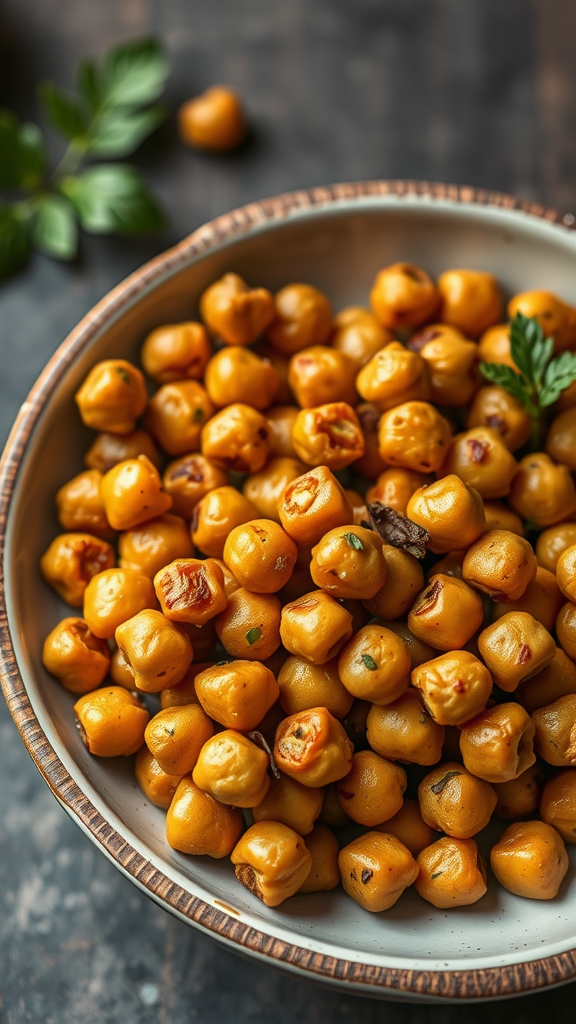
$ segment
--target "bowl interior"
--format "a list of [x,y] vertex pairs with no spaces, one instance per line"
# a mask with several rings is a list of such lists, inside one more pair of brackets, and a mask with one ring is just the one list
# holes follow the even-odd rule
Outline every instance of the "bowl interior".
[[10,509],[5,560],[9,623],[19,666],[33,709],[55,752],[81,789],[121,836],[175,882],[213,906],[232,908],[238,918],[266,933],[307,948],[368,964],[442,970],[507,964],[558,953],[576,945],[576,885],[574,861],[557,899],[548,903],[522,900],[491,884],[489,893],[478,905],[447,912],[434,910],[413,891],[405,894],[393,909],[381,915],[368,915],[341,892],[294,898],[273,912],[257,902],[235,880],[230,862],[188,858],[169,849],[164,839],[164,813],[148,803],[134,781],[130,760],[105,761],[89,757],[74,726],[73,697],[46,674],[40,658],[45,635],[68,610],[40,580],[37,560],[58,529],[52,496],[60,485],[80,470],[91,433],[81,426],[72,397],[87,370],[100,358],[121,356],[136,360],[145,333],[159,324],[197,316],[197,298],[205,286],[224,271],[236,270],[250,281],[274,289],[289,281],[308,281],[327,291],[336,311],[350,303],[367,305],[370,285],[378,268],[398,260],[415,261],[434,275],[449,267],[466,266],[494,271],[507,294],[533,287],[549,288],[576,304],[576,241],[574,235],[542,220],[512,211],[451,202],[367,198],[294,213],[284,221],[266,221],[200,255],[191,249],[176,266],[164,270],[106,322],[77,356],[49,396],[27,448]]

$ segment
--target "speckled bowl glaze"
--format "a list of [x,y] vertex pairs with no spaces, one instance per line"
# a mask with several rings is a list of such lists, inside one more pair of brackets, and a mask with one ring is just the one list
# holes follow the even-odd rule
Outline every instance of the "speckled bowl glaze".
[[41,661],[42,640],[66,609],[38,577],[38,558],[57,529],[52,500],[57,488],[80,469],[90,435],[80,424],[72,396],[89,368],[99,359],[120,355],[135,360],[145,333],[158,324],[195,316],[199,293],[218,275],[230,269],[273,290],[293,280],[309,281],[327,292],[337,310],[351,303],[366,304],[369,287],[378,268],[398,260],[415,261],[434,275],[449,267],[465,266],[494,271],[507,293],[534,287],[549,288],[576,304],[576,235],[571,229],[573,219],[500,195],[455,187],[406,182],[368,182],[299,192],[256,203],[216,219],[129,277],[92,309],[56,352],[23,405],[8,442],[0,469],[0,531],[4,545],[4,578],[0,586],[0,627],[5,697],[28,750],[53,793],[78,824],[122,872],[168,910],[233,949],[294,972],[367,995],[393,999],[452,1000],[501,998],[553,986],[576,977],[576,897],[575,858],[557,899],[543,903],[516,898],[493,883],[481,903],[446,913],[434,909],[411,890],[391,910],[370,916],[340,891],[294,898],[273,911],[263,906],[239,885],[228,862],[188,858],[169,849],[164,839],[164,813],[149,804],[134,781],[131,760],[104,761],[89,757],[74,726],[73,697],[46,674]]

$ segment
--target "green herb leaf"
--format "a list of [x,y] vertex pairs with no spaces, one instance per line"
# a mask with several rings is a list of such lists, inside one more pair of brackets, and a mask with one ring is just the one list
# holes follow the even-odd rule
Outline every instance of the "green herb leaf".
[[260,639],[262,634],[261,629],[257,627],[252,627],[246,634],[246,639],[249,645],[252,646]]
[[26,222],[20,217],[13,207],[5,205],[0,205],[0,278],[6,277],[20,269],[26,261],[29,248],[29,242]]
[[103,89],[107,103],[111,106],[133,106],[149,104],[157,100],[163,90],[169,69],[168,61],[158,41],[152,38],[132,41],[114,48],[106,56],[102,69]]
[[100,73],[94,61],[86,59],[79,64],[76,80],[76,85],[78,92],[86,104],[89,110],[93,113],[100,107],[103,101],[103,91]]
[[37,126],[29,123],[22,124],[14,114],[7,110],[0,110],[0,185],[9,188],[14,188],[30,191],[34,190],[41,181],[45,167],[45,152],[42,134]]
[[68,199],[63,196],[55,194],[46,194],[37,201],[35,215],[32,222],[32,240],[35,247],[49,255],[61,260],[70,260],[75,256],[77,249],[77,225],[75,211]]
[[39,88],[39,96],[47,118],[51,125],[69,139],[76,139],[84,136],[88,125],[88,120],[82,107],[77,101],[60,90],[51,82],[43,82]]
[[441,793],[449,781],[453,778],[462,774],[462,772],[458,770],[450,770],[436,783],[431,785],[430,788],[433,793],[437,794]]
[[564,352],[548,364],[544,376],[543,385],[540,395],[540,406],[544,408],[554,403],[565,389],[576,380],[576,354],[569,352]]
[[367,669],[373,671],[377,670],[378,666],[375,660],[371,656],[367,654],[363,654],[361,657],[364,664]]
[[344,538],[350,547],[356,550],[360,551],[364,550],[364,546],[360,538],[354,533],[349,532],[344,534]]
[[111,110],[98,119],[95,128],[90,135],[90,153],[101,157],[124,157],[136,150],[143,140],[154,131],[165,118],[166,110],[162,105],[158,104],[150,108],[142,111],[134,111],[123,108]]
[[431,880],[433,880],[440,876],[443,872],[443,870],[438,870],[440,871],[435,872],[430,876]]
[[71,201],[77,211],[82,227],[94,233],[116,232],[122,234],[135,234],[159,229],[164,223],[164,216],[135,169],[125,164],[103,164],[91,167],[78,176],[70,176],[61,183],[61,190]]
[[480,362],[479,368],[484,377],[491,382],[500,386],[517,398],[526,409],[532,405],[524,383],[520,374],[516,372],[506,364],[497,364]]

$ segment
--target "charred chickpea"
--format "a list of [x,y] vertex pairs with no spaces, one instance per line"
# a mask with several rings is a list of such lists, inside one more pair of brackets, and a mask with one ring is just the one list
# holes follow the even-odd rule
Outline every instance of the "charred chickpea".
[[507,495],[510,491],[513,478],[517,470],[517,463],[496,430],[480,426],[471,429],[454,437],[439,472],[442,477],[452,474],[457,475],[468,485],[476,489],[483,498],[497,498]]
[[102,571],[91,578],[84,592],[83,613],[90,629],[96,636],[106,640],[113,637],[116,629],[121,623],[144,609],[156,608],[156,601],[151,580],[141,572],[131,569],[111,568]]
[[365,626],[354,635],[341,652],[338,664],[338,670],[343,686],[355,697],[376,704],[387,704],[397,699],[408,688],[411,665],[410,655],[404,641],[392,631],[382,626],[374,624]]
[[414,352],[418,352],[427,366],[430,383],[430,397],[436,403],[443,406],[459,406],[468,404],[478,386],[476,367],[478,360],[478,346],[468,339],[457,329],[444,324],[435,324],[424,328],[411,337],[408,347]]
[[510,333],[510,325],[507,323],[503,324],[497,324],[489,328],[483,332],[479,340],[479,354],[480,360],[484,362],[508,365],[517,372],[518,369],[511,356]]
[[208,492],[200,501],[194,510],[191,527],[192,541],[205,555],[221,560],[227,536],[237,526],[257,518],[258,510],[248,499],[232,486],[222,485]]
[[503,502],[495,500],[484,500],[484,510],[486,521],[486,533],[490,530],[504,530],[522,536],[524,535],[524,526],[522,521],[518,514],[514,512]]
[[177,683],[184,677],[192,661],[193,649],[187,634],[160,612],[153,609],[146,609],[125,621],[116,629],[115,640],[134,676],[135,687],[143,692],[156,693]]
[[284,355],[289,356],[315,345],[323,345],[330,336],[332,324],[332,312],[329,300],[319,289],[307,284],[294,283],[284,287],[274,296],[275,316],[267,331],[267,340],[273,348]]
[[576,544],[576,523],[565,521],[542,531],[538,536],[535,548],[538,564],[551,572],[555,573],[559,557],[564,550]]
[[178,124],[180,137],[186,145],[203,150],[222,152],[234,149],[242,142],[247,132],[247,125],[244,111],[238,94],[226,86],[218,85],[209,88],[199,95],[187,101],[180,106],[178,113]]
[[148,428],[156,441],[167,454],[173,457],[197,451],[200,447],[202,429],[216,410],[204,386],[196,380],[181,380],[168,383],[161,386],[150,399],[146,421]]
[[470,337],[476,337],[501,319],[503,304],[501,293],[495,277],[487,272],[465,269],[446,270],[438,279],[438,289],[441,297],[440,312],[440,320],[457,328]]
[[364,436],[364,454],[354,463],[354,471],[373,482],[386,468],[379,452],[378,441],[378,426],[381,414],[374,404],[361,402],[354,408]]
[[423,473],[429,473],[438,471],[443,462],[451,440],[452,432],[450,425],[434,406],[426,402],[411,401],[389,410],[382,415],[379,426],[379,451],[384,463]]
[[278,674],[279,699],[281,708],[288,716],[317,707],[325,707],[335,718],[344,719],[352,707],[353,697],[343,686],[338,671],[338,659],[335,658],[321,665],[316,665],[304,658],[292,655],[285,660]]
[[222,571],[217,563],[212,559],[178,558],[158,571],[154,578],[154,588],[163,613],[171,621],[201,626],[226,608],[227,602]]
[[528,612],[550,632],[554,630],[557,616],[563,603],[562,594],[553,573],[538,565],[534,580],[529,584],[521,598],[512,602],[497,602],[492,609],[492,618],[494,622],[510,611]]
[[55,500],[59,523],[66,531],[79,531],[105,538],[113,537],[115,528],[111,525],[106,511],[101,488],[104,477],[98,470],[87,470],[79,474],[66,483],[58,490]]
[[307,836],[312,830],[322,808],[323,796],[323,790],[305,786],[284,775],[272,779],[268,790],[262,801],[251,810],[255,821],[273,821],[280,822],[292,829],[302,836]]
[[352,763],[353,747],[343,727],[326,708],[318,707],[289,716],[280,723],[277,729],[274,746],[274,759],[280,771],[306,786],[321,787],[337,781],[347,774]]
[[99,538],[83,533],[65,533],[59,535],[53,540],[40,560],[40,569],[44,578],[65,602],[76,607],[82,607],[86,587],[93,576],[114,566],[115,560],[114,551],[110,544]]
[[270,758],[266,752],[241,733],[230,729],[217,733],[205,742],[200,751],[192,776],[196,785],[222,803],[238,807],[253,807],[260,803],[268,790],[270,779],[267,773]]
[[279,500],[278,511],[282,528],[299,544],[312,545],[318,542],[323,535],[332,529],[349,524],[353,519],[353,511],[341,485],[327,466],[321,466],[304,474],[287,485]]
[[531,417],[517,399],[503,388],[495,385],[481,387],[477,392],[470,407],[467,419],[467,425],[468,429],[484,427],[494,430],[500,435],[502,441],[511,453],[525,445],[529,441],[531,433]]
[[527,317],[535,317],[541,325],[545,335],[553,338],[555,345],[555,352],[573,349],[576,342],[576,308],[564,302],[552,293],[544,290],[533,290],[517,294],[510,301],[508,305],[508,314],[511,321],[518,312]]
[[557,774],[545,784],[540,803],[540,813],[544,821],[555,828],[565,842],[572,844],[576,843],[576,773],[569,769]]
[[150,716],[138,697],[121,687],[112,686],[95,690],[82,696],[73,706],[79,725],[83,741],[92,755],[103,757],[128,756],[135,753],[144,743],[144,732]]
[[359,372],[356,379],[356,389],[364,400],[374,404],[382,412],[402,403],[417,399],[424,400],[430,397],[430,389],[427,365],[418,353],[411,351],[398,341],[392,341],[375,355],[368,362]]
[[515,695],[520,704],[530,713],[555,701],[561,697],[571,694],[576,694],[576,666],[560,647],[557,647],[553,659],[547,667],[525,682],[521,683]]
[[379,535],[372,531],[359,526],[354,527],[344,526],[328,531],[312,549],[312,557],[310,572],[315,584],[337,598],[368,599],[374,597],[386,581],[386,565],[382,551],[382,543]]
[[198,322],[188,321],[181,323],[164,325],[153,330],[146,338],[141,350],[141,361],[146,374],[160,384],[187,379],[201,380],[212,353],[212,346],[205,327]]
[[444,739],[444,728],[433,720],[423,706],[416,691],[410,687],[399,698],[383,707],[375,704],[370,709],[367,721],[367,738],[372,749],[382,756],[405,763],[413,763],[427,766],[438,762],[441,758]]
[[97,470],[103,474],[118,463],[130,458],[136,458],[140,455],[146,455],[156,467],[160,467],[161,457],[158,449],[152,437],[146,430],[136,429],[126,434],[117,434],[106,432],[100,432],[96,437],[84,458],[84,463],[88,469]]
[[261,358],[252,350],[238,346],[230,346],[222,349],[212,356],[207,365],[204,378],[205,386],[211,401],[217,409],[235,403],[244,403],[261,411],[268,408],[273,402],[279,389],[280,379],[277,371],[268,360]]
[[418,802],[412,799],[405,798],[402,807],[394,816],[375,828],[375,830],[394,836],[409,850],[413,857],[417,857],[422,850],[433,842],[434,832],[423,820],[420,813]]
[[279,522],[278,504],[283,492],[288,485],[306,471],[306,466],[296,458],[286,457],[271,458],[263,469],[247,478],[244,483],[242,489],[245,496],[258,510],[262,517]]
[[84,694],[96,689],[104,680],[110,667],[110,654],[106,641],[93,635],[84,619],[77,617],[67,617],[60,621],[44,641],[42,658],[44,666],[49,673],[57,678],[67,690],[79,694]]
[[145,733],[145,741],[148,748],[162,769],[168,774],[182,777],[191,772],[197,761],[201,748],[208,739],[214,735],[213,724],[198,703],[167,708],[160,711],[149,721]]
[[397,813],[403,802],[403,795],[407,785],[407,778],[404,769],[371,750],[363,750],[353,755],[352,763],[349,773],[336,784],[338,798],[347,815],[354,821],[365,826],[372,827],[385,821]]
[[408,502],[406,515],[429,532],[428,547],[435,553],[441,554],[451,552],[459,548],[468,548],[485,530],[485,517],[482,498],[478,492],[457,476],[451,474],[415,490]]
[[244,834],[232,852],[231,857],[236,876],[242,885],[269,907],[275,907],[297,892],[305,881],[312,867],[312,857],[300,835],[283,823],[271,821],[260,821],[251,826]]
[[306,837],[306,846],[312,858],[312,866],[309,873],[297,892],[302,893],[309,893],[321,891],[326,891],[336,888],[340,882],[340,872],[338,866],[338,858],[340,847],[337,839],[328,827],[318,823]]
[[216,413],[202,430],[201,441],[203,454],[224,468],[245,473],[253,473],[259,471],[268,459],[268,433],[267,422],[260,412],[245,404],[235,403]]
[[333,320],[333,332],[331,340],[334,349],[347,355],[353,362],[357,373],[369,360],[373,356],[394,339],[390,333],[382,328],[372,313],[362,307],[350,306],[340,311]]
[[515,778],[509,781],[493,784],[498,800],[495,811],[496,815],[506,820],[514,820],[534,813],[538,808],[543,782],[542,764],[536,761]]
[[470,838],[486,826],[497,803],[496,793],[490,784],[467,771],[462,765],[456,762],[446,762],[434,768],[423,780],[418,787],[418,796],[421,813],[424,821],[434,829],[456,838]]
[[419,691],[422,701],[434,721],[442,725],[459,726],[471,719],[485,708],[492,690],[492,679],[490,673],[480,660],[466,650],[454,650],[414,668],[412,672],[412,684]]
[[297,560],[298,551],[295,543],[282,527],[273,521],[265,519],[255,519],[233,529],[227,537],[224,548],[223,560],[242,586],[255,593],[273,593],[281,589],[289,580]]
[[131,691],[135,690],[134,674],[131,668],[125,660],[123,654],[117,647],[112,656],[110,664],[110,676],[115,685],[122,686]]
[[503,615],[495,622],[482,631],[478,639],[480,653],[490,672],[496,685],[508,692],[513,692],[522,681],[533,676],[550,664],[554,657],[556,648],[553,638],[546,628],[528,612],[511,611]]
[[487,532],[467,550],[463,564],[463,577],[469,584],[486,593],[495,601],[515,601],[520,599],[536,575],[537,564],[533,549],[525,539],[507,530],[494,529]]
[[556,621],[556,632],[559,643],[566,653],[571,659],[576,660],[576,604],[568,601],[561,608]]
[[292,439],[292,435],[294,424],[299,413],[298,407],[294,405],[277,405],[268,410],[265,415],[269,436],[269,454],[271,459],[284,458],[291,458],[296,459],[296,453]]
[[158,807],[168,810],[182,777],[168,774],[162,769],[147,747],[143,746],[138,752],[135,759],[134,768],[135,777],[140,787],[149,801]]
[[241,810],[222,804],[200,789],[188,775],[181,780],[168,810],[166,821],[166,838],[170,847],[190,855],[207,855],[217,859],[227,856],[231,853],[242,831],[243,821]]
[[299,458],[308,465],[316,467],[324,465],[336,471],[345,468],[364,454],[364,437],[357,417],[351,406],[344,402],[336,402],[300,411],[293,427],[293,444]]
[[528,714],[519,704],[510,702],[496,705],[483,711],[474,718],[461,726],[460,747],[465,767],[473,774],[491,783],[505,783],[517,778],[536,761],[533,748],[534,726]]
[[486,868],[475,841],[469,838],[455,838],[446,836],[426,847],[417,857],[419,872],[415,885],[420,896],[438,909],[448,909],[453,907],[470,905],[478,901],[487,891],[487,877]]
[[163,477],[163,483],[165,491],[172,499],[172,509],[174,513],[187,519],[191,519],[198,504],[208,492],[228,485],[228,473],[211,460],[199,453],[193,453],[182,457],[170,463],[165,470]]
[[439,306],[439,295],[436,287],[426,272],[412,263],[399,262],[388,266],[378,272],[370,293],[371,307],[378,322],[385,328],[392,330],[401,327],[418,327],[433,316]]
[[308,593],[284,606],[281,614],[280,634],[283,645],[291,654],[301,656],[314,663],[321,665],[337,655],[344,644],[352,634],[352,615],[333,598],[320,589]]
[[481,598],[467,583],[455,577],[437,574],[431,577],[426,587],[418,596],[408,616],[408,627],[417,637],[439,650],[452,651],[462,648],[480,627],[485,617]]
[[257,594],[240,587],[229,597],[227,606],[217,617],[215,621],[217,635],[226,652],[233,657],[253,661],[261,661],[271,657],[280,646],[281,603],[277,596],[272,594]]
[[524,456],[518,464],[517,471],[513,479],[508,501],[512,508],[524,519],[529,520],[539,528],[550,526],[568,519],[576,510],[576,492],[570,471],[567,466],[553,463],[547,454],[538,452]]
[[238,274],[228,273],[205,289],[200,299],[200,309],[201,315],[209,331],[228,345],[247,345],[254,342],[271,321],[274,315],[274,301],[270,292],[263,288],[250,288]]
[[537,753],[548,763],[556,766],[567,767],[576,765],[576,694],[569,694],[558,699],[551,704],[542,707],[533,712],[532,719],[535,729],[535,738],[534,742]]
[[563,840],[557,831],[549,824],[539,821],[515,822],[509,826],[491,851],[490,860],[492,870],[502,886],[516,895],[533,899],[551,899],[556,896],[568,869],[568,857]]
[[119,434],[125,434],[133,430],[137,420],[145,411],[148,399],[144,379],[140,370],[126,360],[113,359],[99,362],[92,368],[75,396],[82,420],[86,426],[96,430]]
[[296,353],[291,357],[289,365],[288,382],[298,404],[303,409],[334,402],[345,402],[351,405],[356,405],[358,398],[354,382],[355,366],[352,360],[345,354],[329,346],[315,345]]
[[383,911],[394,905],[404,890],[414,882],[418,874],[418,867],[408,848],[394,836],[376,831],[370,831],[354,840],[340,851],[339,858],[342,885],[347,893],[366,910],[375,913]]
[[379,501],[383,504],[406,516],[409,500],[416,491],[432,481],[427,475],[403,468],[386,468],[378,477],[376,481],[366,494],[367,502]]
[[411,659],[411,664],[413,668],[437,656],[437,651],[429,645],[423,642],[410,631],[405,621],[401,620],[389,620],[382,622],[382,626],[390,630],[400,637],[406,645]]
[[101,482],[101,492],[107,518],[114,529],[124,531],[137,526],[149,519],[162,514],[171,508],[172,500],[164,490],[159,473],[146,456],[140,456],[136,459],[126,460],[118,464],[106,473]]
[[177,515],[165,514],[149,520],[121,534],[119,540],[119,567],[134,569],[151,578],[163,567],[175,559],[192,557],[194,553],[187,522]]
[[198,699],[207,715],[225,728],[246,732],[255,729],[278,698],[278,686],[272,672],[261,663],[239,660],[222,665],[209,666],[195,677],[195,691]]

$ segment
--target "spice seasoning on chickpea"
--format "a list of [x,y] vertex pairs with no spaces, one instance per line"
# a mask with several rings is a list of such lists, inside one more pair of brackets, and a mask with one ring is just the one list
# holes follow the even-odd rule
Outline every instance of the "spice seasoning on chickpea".
[[207,715],[225,728],[245,732],[255,729],[278,698],[279,690],[273,673],[261,663],[238,660],[226,664],[210,666],[196,676],[195,681],[196,696]]
[[336,598],[349,598],[368,599],[375,596],[384,585],[386,578],[386,565],[382,551],[382,543],[379,536],[373,531],[357,526],[353,528],[349,526],[334,529],[325,534],[313,548],[310,570],[313,582]]
[[260,821],[251,826],[242,837],[232,852],[231,857],[238,880],[254,895],[270,907],[275,907],[298,891],[307,878],[312,866],[312,858],[301,836],[282,822]]
[[492,678],[486,666],[472,654],[464,650],[454,650],[414,668],[412,672],[412,684],[420,693],[421,698],[432,719],[441,725],[461,725],[471,719],[485,708],[492,690]]
[[217,616],[215,622],[217,635],[227,653],[233,657],[253,661],[261,661],[271,657],[280,645],[281,604],[277,596],[272,594],[257,594],[239,587],[228,599],[227,607]]
[[576,510],[576,489],[568,466],[553,463],[547,454],[538,452],[526,456],[520,461],[512,483],[508,500],[510,505],[522,518],[530,521],[540,528],[554,525],[571,517]]
[[292,438],[295,450],[299,458],[308,465],[316,467],[325,465],[336,471],[345,468],[364,454],[364,437],[357,417],[351,406],[344,402],[336,402],[301,410],[294,424]]
[[417,598],[408,616],[408,625],[410,630],[423,641],[440,650],[450,651],[462,648],[482,624],[484,616],[482,601],[478,594],[466,583],[456,577],[438,574],[431,577],[426,587]]
[[283,645],[292,654],[300,656],[316,664],[322,664],[336,656],[344,644],[352,634],[352,616],[344,607],[322,590],[315,590],[282,607],[280,634]]
[[194,783],[221,803],[227,804],[237,807],[253,807],[262,801],[271,782],[267,772],[269,765],[269,758],[268,754],[240,732],[228,729],[217,733],[206,741],[202,747],[192,774]]
[[300,460],[290,457],[278,457],[269,459],[264,468],[257,473],[248,476],[244,482],[242,489],[245,496],[255,507],[261,517],[280,522],[278,507],[282,494],[288,485],[306,472],[306,467]]
[[477,391],[468,413],[467,424],[468,429],[483,427],[497,431],[506,446],[511,453],[522,447],[529,441],[531,432],[531,418],[519,401],[502,387],[494,385],[482,387]]
[[372,313],[362,307],[352,306],[340,311],[333,320],[333,332],[331,340],[334,349],[347,355],[353,362],[357,373],[370,358],[382,349],[385,345],[394,340],[391,334],[382,328]]
[[136,421],[144,412],[148,401],[145,383],[141,371],[128,361],[120,359],[111,359],[97,363],[88,374],[75,396],[82,420],[86,426],[96,430],[119,434],[125,434],[135,429]]
[[82,606],[86,588],[90,580],[99,573],[114,566],[115,560],[114,551],[110,544],[99,538],[83,533],[65,533],[59,535],[53,540],[40,560],[40,569],[44,578],[66,603],[78,608]]
[[470,838],[486,826],[497,803],[496,794],[491,785],[473,775],[457,762],[446,762],[434,768],[423,780],[418,787],[418,797],[422,816],[425,822],[433,828],[456,838]]
[[441,759],[445,733],[444,728],[433,720],[422,704],[418,694],[414,689],[408,688],[400,697],[384,706],[373,704],[367,716],[367,737],[370,747],[383,757],[407,763],[429,765],[437,763]]
[[333,528],[350,524],[353,520],[353,511],[341,485],[327,466],[321,466],[316,469],[308,472],[289,483],[281,495],[278,505],[278,511],[282,528],[299,544],[313,545],[318,542],[323,535]]
[[364,400],[373,404],[382,412],[404,402],[415,400],[427,400],[430,396],[429,376],[426,364],[419,354],[408,349],[398,341],[392,341],[374,355],[360,371],[356,379],[356,389]]
[[340,851],[339,860],[342,884],[346,892],[365,909],[374,913],[378,913],[394,905],[404,890],[415,881],[418,874],[418,865],[407,848],[395,836],[375,831],[370,831],[354,840]]
[[140,354],[142,365],[149,377],[161,384],[188,379],[200,380],[204,374],[207,365],[212,353],[212,346],[205,327],[198,322],[189,321],[181,323],[164,325],[153,330],[146,338]]
[[274,760],[280,771],[306,786],[321,787],[337,781],[348,773],[352,764],[353,746],[340,723],[325,708],[319,707],[292,715],[283,720],[277,728],[274,749]]
[[164,772],[181,777],[190,773],[196,765],[201,748],[215,734],[211,720],[198,703],[162,709],[148,723],[145,733],[145,741],[148,748]]
[[226,540],[223,555],[223,560],[242,586],[256,593],[273,593],[281,589],[289,580],[297,560],[298,551],[295,543],[280,525],[266,519],[256,519],[232,529]]
[[533,676],[550,664],[554,657],[556,649],[554,641],[548,630],[529,613],[514,611],[504,615],[494,623],[483,630],[478,639],[478,648],[497,686],[508,692],[514,691],[520,682]]
[[333,402],[345,402],[351,405],[356,405],[358,398],[354,381],[355,365],[347,355],[329,346],[316,345],[302,350],[291,357],[289,365],[288,382],[300,408],[309,408]]
[[534,711],[532,717],[535,729],[535,736],[534,743],[536,751],[547,763],[558,766],[565,767],[576,765],[576,694],[568,694],[547,705]]
[[344,687],[355,697],[377,704],[387,704],[397,699],[408,688],[411,665],[409,651],[401,637],[385,627],[373,624],[365,626],[355,634],[342,650],[338,663],[338,671]]
[[520,599],[536,575],[537,564],[535,555],[530,543],[523,538],[506,530],[495,529],[488,531],[468,549],[463,562],[463,577],[466,582],[488,594],[495,601],[515,601]]
[[454,437],[440,470],[440,475],[445,477],[449,474],[454,474],[462,479],[469,487],[473,488],[485,499],[497,498],[508,495],[517,469],[517,462],[502,440],[500,434],[493,428],[478,426]]
[[204,386],[195,380],[181,380],[163,384],[150,399],[146,421],[149,430],[162,449],[172,457],[179,456],[200,450],[201,430],[216,410]]
[[536,761],[533,748],[534,726],[528,714],[519,704],[508,702],[488,708],[461,726],[460,747],[465,767],[473,774],[491,783],[505,783],[517,778]]
[[178,775],[171,775],[163,771],[158,763],[146,746],[143,746],[136,755],[134,765],[134,771],[137,782],[147,798],[154,805],[168,811],[182,777]]
[[202,430],[201,439],[202,453],[224,468],[240,472],[251,473],[259,471],[268,459],[268,429],[266,420],[257,410],[245,404],[235,403],[216,413]]
[[476,367],[478,360],[478,346],[457,330],[440,324],[423,329],[410,339],[409,347],[419,353],[427,368],[430,382],[430,399],[442,407],[455,407],[468,405],[478,387],[479,382]]
[[439,909],[448,909],[452,907],[465,906],[475,903],[487,893],[487,875],[486,868],[475,841],[470,838],[457,838],[446,836],[426,847],[417,857],[419,872],[415,885],[420,896]]
[[84,616],[90,629],[96,636],[106,639],[113,637],[117,627],[122,623],[144,609],[156,608],[156,601],[151,580],[142,573],[132,569],[111,568],[104,570],[92,577],[85,589],[83,606]]

